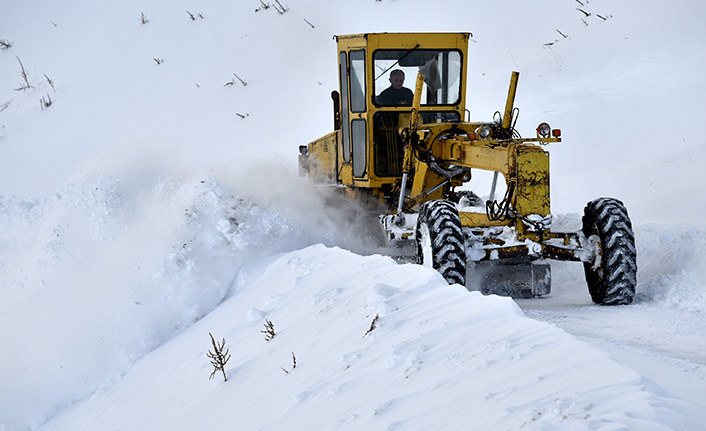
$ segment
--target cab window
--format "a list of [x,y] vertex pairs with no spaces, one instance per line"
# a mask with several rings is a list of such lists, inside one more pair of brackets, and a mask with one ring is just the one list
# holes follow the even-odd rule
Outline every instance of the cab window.
[[413,92],[417,74],[421,72],[424,76],[424,85],[422,91],[421,104],[429,106],[450,105],[459,104],[461,97],[461,81],[462,63],[461,52],[457,50],[438,50],[413,49],[409,50],[378,50],[373,54],[374,86],[373,91],[374,95],[373,102],[378,106],[398,106],[411,105],[412,101],[410,96]]
[[351,109],[352,112],[363,112],[366,110],[365,101],[365,56],[363,50],[357,50],[349,52],[350,68],[350,87]]
[[350,135],[349,114],[348,105],[349,101],[348,92],[348,78],[347,57],[346,52],[340,52],[339,65],[340,69],[339,73],[340,77],[341,101],[342,109],[341,108],[342,131],[342,149],[344,162],[350,162]]

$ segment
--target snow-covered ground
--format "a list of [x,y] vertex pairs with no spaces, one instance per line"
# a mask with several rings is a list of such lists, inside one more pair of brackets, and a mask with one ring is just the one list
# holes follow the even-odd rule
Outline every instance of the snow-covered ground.
[[[255,283],[235,287],[237,293],[215,311],[137,363],[123,379],[93,395],[89,401],[50,422],[46,430],[99,429],[280,429],[392,430],[455,429],[467,423],[478,429],[551,429],[574,430],[644,429],[689,429],[701,424],[694,420],[702,413],[664,395],[650,381],[555,327],[526,318],[511,299],[471,292],[460,286],[447,286],[438,273],[413,264],[400,265],[382,256],[361,257],[342,250],[316,246],[286,255],[273,263]],[[210,346],[206,334],[213,332],[230,342],[231,359],[226,368],[228,380],[224,382],[219,374],[209,382],[210,367],[204,358]],[[268,342],[260,332],[266,319],[273,323],[276,336]],[[137,392],[145,403],[132,400]]]
[[[704,429],[706,400],[706,300],[705,149],[699,102],[706,99],[706,32],[701,24],[706,4],[697,1],[651,2],[594,0],[469,2],[405,0],[289,0],[284,15],[258,2],[125,0],[120,2],[3,0],[0,29],[0,66],[0,368],[0,430],[51,429],[455,429],[466,423],[480,429]],[[511,69],[521,71],[517,101],[520,133],[529,134],[543,120],[563,130],[564,143],[551,147],[553,211],[575,221],[585,202],[601,195],[624,200],[636,227],[639,269],[637,302],[629,307],[603,308],[591,305],[579,265],[555,264],[552,296],[540,300],[515,302],[446,286],[433,271],[370,254],[381,251],[364,233],[364,224],[343,207],[325,207],[311,186],[295,176],[296,147],[330,131],[330,93],[337,81],[334,35],[371,31],[471,31],[468,102],[474,119],[488,119],[503,104]],[[209,379],[209,332],[229,346],[228,381]],[[268,343],[263,336],[265,318],[273,322],[278,335]]]
[[658,227],[643,224],[635,230],[640,264],[638,295],[634,304],[628,307],[609,308],[592,305],[586,288],[581,265],[561,262],[554,263],[553,293],[550,297],[537,300],[516,300],[527,316],[551,323],[608,353],[617,361],[638,371],[678,398],[688,400],[706,409],[706,332],[704,306],[706,302],[706,292],[704,288],[706,261],[703,251],[706,246],[706,231],[702,228]]

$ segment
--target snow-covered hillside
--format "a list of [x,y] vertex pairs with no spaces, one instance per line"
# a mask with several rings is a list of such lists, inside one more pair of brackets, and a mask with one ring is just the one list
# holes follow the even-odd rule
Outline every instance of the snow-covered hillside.
[[[703,320],[706,315],[706,226],[703,220],[706,154],[698,104],[706,97],[704,3],[684,0],[660,3],[561,0],[483,2],[400,0],[289,0],[284,15],[253,0],[66,2],[3,0],[0,16],[0,296],[0,430],[37,429],[57,415],[47,429],[112,429],[108,423],[135,430],[148,413],[150,428],[239,427],[247,429],[312,428],[447,428],[468,420],[486,429],[553,429],[598,429],[625,422],[626,429],[696,429],[701,417],[688,405],[706,397],[706,390],[663,389],[558,329],[524,318],[511,300],[483,297],[444,286],[426,269],[313,245],[321,243],[368,255],[379,251],[347,209],[326,207],[307,183],[295,176],[297,146],[328,132],[332,124],[329,94],[337,80],[334,34],[380,31],[472,31],[468,99],[474,119],[487,119],[503,104],[511,70],[521,71],[517,101],[520,133],[530,134],[541,120],[563,129],[564,143],[551,147],[553,208],[556,213],[577,213],[595,196],[613,196],[625,201],[636,227],[639,263],[638,310],[646,310],[628,332],[650,339],[650,316],[676,330],[655,331],[664,343],[644,342],[657,352],[675,352],[690,377],[704,380],[706,359],[688,351],[706,351]],[[574,329],[601,326],[574,309],[593,310],[578,268],[558,265],[552,299],[522,306],[530,317],[551,321],[603,350],[615,352]],[[208,331],[232,345],[228,382],[208,381]],[[259,338],[265,317],[282,330],[270,344]],[[298,368],[286,375],[279,367],[290,368],[291,350],[297,354]],[[380,313],[379,327],[363,337],[376,313]],[[675,349],[671,339],[691,343],[694,349]]]

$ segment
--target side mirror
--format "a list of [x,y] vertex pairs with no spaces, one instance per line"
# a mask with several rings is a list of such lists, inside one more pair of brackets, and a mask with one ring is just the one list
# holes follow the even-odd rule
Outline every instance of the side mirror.
[[335,90],[331,92],[331,97],[333,102],[334,120],[334,130],[338,130],[341,129],[341,123],[340,100],[340,95],[338,91]]

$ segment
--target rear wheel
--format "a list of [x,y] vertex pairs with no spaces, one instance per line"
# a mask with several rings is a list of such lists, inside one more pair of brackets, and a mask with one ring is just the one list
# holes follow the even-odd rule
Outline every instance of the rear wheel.
[[449,284],[457,283],[465,286],[466,272],[466,264],[465,241],[459,216],[454,203],[443,200],[433,200],[425,203],[420,210],[416,230],[417,253],[418,263],[437,270]]
[[584,262],[584,269],[590,295],[595,303],[602,305],[611,305],[630,304],[635,294],[637,266],[635,242],[631,222],[626,209],[621,201],[610,198],[599,198],[587,204],[583,218],[583,232],[595,254],[594,262]]

